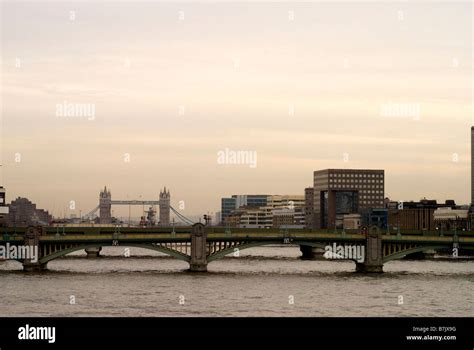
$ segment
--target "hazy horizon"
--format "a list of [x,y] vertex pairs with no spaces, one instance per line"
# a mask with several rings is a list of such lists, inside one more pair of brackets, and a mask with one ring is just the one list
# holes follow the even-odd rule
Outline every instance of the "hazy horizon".
[[[53,2],[21,3],[2,2],[2,55],[1,185],[7,188],[7,202],[22,195],[58,217],[73,199],[77,209],[65,214],[85,214],[98,204],[99,191],[106,185],[112,191],[112,199],[156,199],[164,185],[171,190],[171,204],[177,209],[179,200],[185,202],[185,216],[220,211],[220,198],[236,194],[304,194],[304,188],[312,185],[313,171],[328,168],[364,168],[385,170],[385,196],[394,200],[453,199],[460,205],[470,202],[470,128],[473,124],[472,51],[472,3],[203,3]],[[219,164],[218,152],[226,151],[249,151],[256,155],[255,168],[248,164]],[[93,109],[93,117],[58,115],[58,109],[67,104],[86,104]],[[397,106],[408,106],[416,115],[396,115]],[[128,208],[115,207],[115,216],[128,216]],[[142,208],[135,208],[131,216],[138,216]]]

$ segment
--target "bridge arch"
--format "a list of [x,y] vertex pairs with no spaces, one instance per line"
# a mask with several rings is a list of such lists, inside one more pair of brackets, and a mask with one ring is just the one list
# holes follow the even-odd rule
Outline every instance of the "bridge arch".
[[[50,261],[64,256],[73,252],[90,248],[99,248],[105,246],[115,246],[111,243],[103,243],[97,244],[90,244],[80,245],[56,251],[39,259],[39,264],[45,264]],[[147,249],[157,251],[183,261],[189,262],[190,258],[189,256],[174,250],[165,248],[150,244],[126,244],[119,247],[133,247]]]
[[447,247],[445,246],[433,245],[431,246],[420,246],[407,249],[390,255],[384,257],[383,259],[383,263],[390,262],[388,261],[398,260],[403,258],[408,255],[421,252],[432,250],[446,249]]
[[321,243],[308,242],[300,241],[292,241],[289,243],[284,243],[280,240],[276,241],[249,242],[232,246],[218,251],[209,255],[207,259],[209,263],[216,260],[220,259],[227,255],[234,253],[236,250],[239,251],[246,249],[268,245],[279,245],[296,246],[305,245],[324,249],[327,244]]
[[281,242],[264,241],[265,242],[250,242],[242,244],[235,245],[218,251],[209,255],[207,259],[208,263],[213,262],[211,261],[217,260],[224,257],[225,256],[234,253],[236,250],[239,251],[250,248],[267,245],[274,244],[281,244]]

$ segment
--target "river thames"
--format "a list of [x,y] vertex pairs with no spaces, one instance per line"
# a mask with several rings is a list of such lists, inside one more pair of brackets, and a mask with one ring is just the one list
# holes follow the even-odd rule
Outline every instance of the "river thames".
[[87,259],[82,252],[47,263],[49,271],[39,274],[23,273],[21,264],[13,261],[0,262],[0,316],[237,316],[308,316],[312,317],[347,316],[474,316],[474,260],[460,259],[455,261],[443,259],[425,260],[397,260],[385,264],[383,274],[367,275],[355,273],[355,263],[347,261],[301,261],[298,247],[268,247],[254,248],[241,252],[239,257],[228,257],[208,264],[208,273],[187,273],[188,264],[160,254],[136,248],[130,248],[131,257],[123,257],[124,247],[109,247],[103,249],[101,258]]

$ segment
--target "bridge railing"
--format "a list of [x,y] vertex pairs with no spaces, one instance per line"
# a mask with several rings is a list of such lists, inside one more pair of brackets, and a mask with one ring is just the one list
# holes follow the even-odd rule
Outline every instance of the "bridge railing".
[[[93,226],[43,226],[44,234],[59,234],[63,235],[72,234],[112,234],[117,231],[117,226],[121,232],[130,234],[137,233],[183,233],[190,233],[193,229],[189,226],[151,227],[144,228],[112,225],[107,227]],[[360,230],[324,229],[280,229],[272,228],[266,229],[225,227],[221,226],[210,226],[205,228],[207,233],[218,233],[227,234],[252,232],[250,233],[261,232],[262,234],[271,233],[278,233],[285,232],[302,234],[303,233],[337,233],[342,235],[347,234],[364,234]],[[474,237],[474,231],[458,230],[443,231],[437,230],[400,230],[391,228],[390,230],[381,230],[382,235],[397,235],[408,236],[412,235],[421,236],[461,236]],[[13,226],[0,228],[0,235],[24,235],[28,227]]]

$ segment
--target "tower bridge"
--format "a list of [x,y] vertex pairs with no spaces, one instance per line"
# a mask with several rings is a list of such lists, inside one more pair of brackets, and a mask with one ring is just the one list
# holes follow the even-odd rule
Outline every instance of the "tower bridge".
[[402,258],[412,253],[436,250],[474,249],[474,232],[447,234],[383,234],[378,227],[372,225],[367,232],[341,233],[324,231],[292,230],[283,231],[263,229],[237,229],[233,232],[225,228],[209,227],[197,222],[194,226],[145,228],[115,227],[69,227],[65,228],[51,227],[5,228],[0,238],[0,246],[8,247],[16,246],[19,251],[21,247],[35,247],[39,253],[37,260],[27,259],[21,260],[25,271],[41,271],[46,269],[48,262],[76,251],[99,248],[103,246],[118,246],[143,248],[161,252],[188,263],[191,271],[206,272],[208,264],[230,254],[249,248],[268,245],[287,245],[324,249],[329,246],[359,246],[364,253],[363,257],[344,257],[355,262],[357,271],[367,273],[383,273],[383,265],[390,261]]
[[170,192],[165,186],[163,191],[160,191],[159,200],[112,200],[111,191],[105,186],[103,191],[100,192],[99,197],[99,204],[91,211],[84,216],[84,218],[92,219],[99,211],[99,224],[112,224],[112,205],[124,205],[159,206],[159,226],[170,226],[170,215],[172,210],[175,213],[177,218],[182,222],[186,224],[193,224],[192,221],[176,211],[170,204],[171,197],[170,196]]

